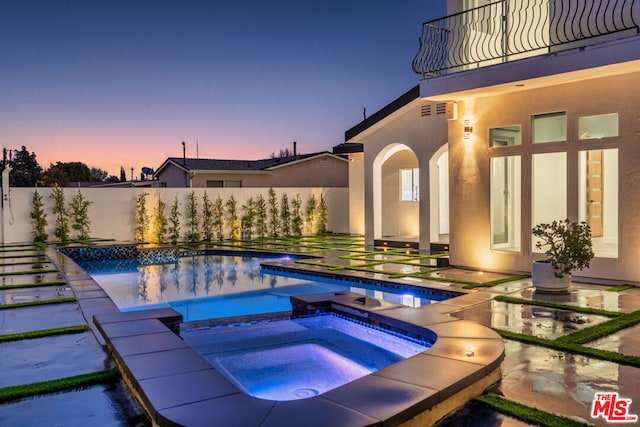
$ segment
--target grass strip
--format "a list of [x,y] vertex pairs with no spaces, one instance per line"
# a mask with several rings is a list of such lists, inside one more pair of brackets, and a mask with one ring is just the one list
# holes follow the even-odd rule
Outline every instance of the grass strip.
[[483,282],[470,283],[462,288],[466,289],[471,289],[481,287],[491,287],[496,285],[513,281],[525,279],[531,277],[528,275],[517,275],[513,276],[509,276],[504,278]]
[[565,310],[579,313],[588,314],[599,315],[607,317],[617,317],[622,315],[622,313],[587,307],[574,306],[566,304],[548,302],[524,299],[500,295],[494,298],[494,300],[507,303],[538,306]]
[[46,256],[41,253],[37,252],[36,253],[30,254],[25,254],[5,255],[0,255],[0,259],[22,258],[46,258]]
[[564,342],[556,340],[551,340],[533,336],[521,334],[499,329],[493,329],[504,338],[522,342],[528,344],[537,345],[559,351],[583,355],[588,357],[636,367],[640,367],[640,357],[636,356],[622,354],[615,352],[586,347],[579,344],[568,342]]
[[[399,249],[393,249],[395,250],[379,251],[367,251],[353,255],[347,255],[339,256],[338,258],[344,259],[363,260],[367,260],[373,257],[386,256],[398,256],[403,258],[418,259],[422,259],[427,258],[430,256],[422,255],[407,254],[405,250]],[[389,259],[388,262],[392,262]]]
[[30,270],[21,271],[9,272],[0,272],[0,276],[10,276],[21,275],[36,274],[51,273],[55,273],[60,272],[56,269],[34,269]]
[[632,285],[626,284],[624,285],[614,286],[606,289],[606,291],[611,292],[621,292],[630,289],[634,288],[634,286]]
[[33,247],[34,244],[32,243],[17,243],[15,244],[6,244],[0,245],[0,249],[23,248],[28,247]]
[[54,286],[65,286],[69,283],[63,280],[58,280],[60,281],[39,282],[19,284],[0,285],[0,290],[16,289],[25,288],[41,287]]
[[490,393],[475,398],[475,400],[480,402],[499,412],[532,424],[550,427],[581,427],[590,425],[573,419],[537,409],[505,398],[495,394]]
[[601,324],[595,325],[576,331],[564,336],[557,338],[556,341],[563,342],[568,342],[578,344],[582,344],[587,343],[635,325],[640,323],[640,310],[630,313],[621,315]]
[[303,259],[299,259],[294,261],[298,264],[317,266],[332,268],[343,268],[346,266],[340,265],[327,263],[322,260],[313,260]]
[[471,289],[479,287],[490,287],[499,284],[511,281],[518,280],[529,277],[528,275],[518,276],[512,276],[485,282],[476,282],[468,280],[450,278],[443,276],[430,276],[433,272],[452,269],[454,267],[447,267],[435,268],[427,272],[411,273],[404,276],[405,277],[413,277],[436,281],[453,283],[462,284],[464,289]]
[[82,325],[78,325],[58,328],[42,330],[11,334],[0,335],[0,342],[5,342],[39,338],[51,336],[68,334],[81,333],[90,330],[90,326],[86,324]]
[[115,368],[113,369],[96,372],[42,382],[6,387],[0,389],[0,402],[4,402],[17,399],[48,393],[56,392],[76,388],[93,384],[110,382],[119,378],[121,373]]
[[34,265],[34,268],[41,268],[39,267],[35,267],[36,265],[39,266],[46,264],[52,264],[51,261],[46,258],[36,259],[38,260],[25,261],[3,262],[0,259],[0,267],[6,267],[20,265]]
[[11,252],[26,252],[31,251],[31,252],[39,250],[39,246],[34,244],[33,246],[17,247],[4,247],[0,248],[0,253]]
[[432,267],[424,265],[415,265],[415,264],[411,266],[422,268],[429,271],[424,271],[405,273],[399,272],[387,273],[390,278],[404,278],[409,277],[425,279],[431,279],[427,275],[434,272],[443,271],[453,268],[449,266],[440,267],[434,266]]
[[75,302],[77,302],[77,298],[71,297],[69,298],[63,298],[48,300],[40,300],[17,303],[10,304],[0,305],[0,310],[17,308],[42,305],[57,304]]

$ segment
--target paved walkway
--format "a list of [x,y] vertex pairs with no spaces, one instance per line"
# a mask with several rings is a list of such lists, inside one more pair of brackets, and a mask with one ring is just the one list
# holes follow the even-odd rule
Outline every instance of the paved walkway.
[[[609,425],[603,419],[594,420],[589,417],[591,405],[596,391],[617,391],[623,397],[632,399],[631,412],[640,415],[640,369],[555,351],[507,340],[502,382],[498,390],[507,398],[541,409],[577,418],[596,425]],[[29,271],[30,267],[41,261],[44,251],[28,246],[4,247],[0,251],[6,259],[23,259],[33,263],[10,267],[0,267],[0,305],[37,300],[48,300],[76,296],[79,302],[0,310],[0,335],[88,323],[93,314],[118,310],[100,289],[85,273],[50,249],[45,252],[54,263],[45,263],[46,272]],[[0,426],[63,425],[140,426],[149,425],[142,411],[122,382],[92,387],[0,404]],[[0,359],[4,368],[0,381],[0,387],[36,382],[112,368],[114,364],[104,350],[99,335],[90,330],[84,333],[0,343]],[[469,295],[431,305],[428,309],[486,325],[546,337],[560,336],[582,327],[602,321],[598,316],[577,315],[561,311],[493,301],[495,295],[508,295],[528,299],[549,298],[534,293],[529,280],[520,280],[473,292]],[[617,293],[607,291],[605,286],[573,284],[570,295],[552,298],[564,304],[624,312],[640,311],[640,287]],[[461,426],[465,425],[518,426],[525,424],[475,404],[471,403],[446,421],[444,425]],[[636,326],[588,344],[593,347],[640,356],[640,326]],[[457,285],[418,279],[399,279],[399,281],[442,289],[460,289]],[[45,281],[53,284],[49,286],[6,289],[7,285],[32,284]],[[29,272],[21,275],[2,276],[3,272]],[[359,272],[368,277],[381,276],[375,273]]]

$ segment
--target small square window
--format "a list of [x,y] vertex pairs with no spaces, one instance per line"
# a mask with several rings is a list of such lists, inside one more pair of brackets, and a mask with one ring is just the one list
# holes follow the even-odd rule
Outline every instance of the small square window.
[[619,133],[618,113],[611,113],[613,114],[608,114],[580,117],[578,121],[579,140],[596,139],[607,137],[617,137]]
[[566,112],[559,112],[555,113],[543,114],[533,116],[532,123],[532,142],[535,143],[561,142],[567,140],[566,119]]
[[521,145],[521,129],[520,125],[515,125],[513,126],[508,126],[490,129],[490,147],[512,146],[517,145]]

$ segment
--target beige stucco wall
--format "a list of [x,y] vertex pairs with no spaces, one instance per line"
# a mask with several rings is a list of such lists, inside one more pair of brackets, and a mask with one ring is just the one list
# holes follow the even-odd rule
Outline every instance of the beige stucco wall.
[[354,153],[349,155],[349,228],[351,234],[365,235],[365,202],[364,179],[364,153]]
[[[438,149],[447,142],[447,123],[444,114],[436,114],[436,103],[417,99],[361,133],[350,141],[363,143],[364,149],[364,188],[365,210],[365,235],[367,243],[373,244],[374,239],[382,237],[382,218],[379,212],[377,218],[375,212],[378,208],[383,211],[388,208],[373,193],[381,192],[381,182],[376,183],[374,177],[380,172],[380,168],[375,167],[376,159],[380,159],[389,148],[397,144],[404,145],[413,151],[417,159],[420,170],[420,201],[418,205],[419,214],[419,243],[421,248],[429,248],[430,236],[429,188],[429,160]],[[421,107],[430,104],[432,114],[428,116],[421,116]],[[394,180],[396,186],[398,181]]]
[[[530,232],[531,228],[531,159],[532,153],[567,151],[567,182],[556,185],[567,185],[567,214],[570,219],[578,220],[578,150],[619,148],[619,255],[617,259],[597,258],[592,261],[591,268],[574,274],[578,276],[640,282],[640,167],[640,111],[635,94],[640,93],[640,71],[628,74],[591,79],[579,82],[529,90],[525,87],[513,93],[474,99],[459,99],[459,120],[450,122],[449,130],[451,249],[451,263],[455,265],[498,270],[530,271],[531,260],[541,255],[532,253]],[[522,248],[520,252],[512,253],[490,250],[490,216],[489,198],[490,182],[489,161],[490,155],[521,155],[522,179],[522,197],[521,208]],[[567,142],[531,145],[531,115],[559,111],[567,111]],[[578,141],[578,117],[619,112],[619,137]],[[522,146],[494,148],[490,153],[488,142],[489,128],[521,124]],[[470,119],[475,124],[472,141],[463,141],[463,119]]]
[[[129,188],[87,188],[79,190],[92,203],[89,208],[89,214],[91,221],[91,236],[95,237],[115,239],[119,241],[132,241],[134,238],[136,197],[143,192],[147,192],[147,210],[151,215],[159,197],[167,206],[165,212],[168,216],[175,197],[180,201],[182,212],[182,233],[186,232],[185,222],[187,197],[194,190],[201,210],[202,195],[206,192],[211,200],[219,196],[226,202],[232,194],[237,201],[239,209],[251,197],[256,197],[261,193],[266,200],[268,196],[268,188],[222,188],[218,189],[152,188],[141,189]],[[11,202],[5,202],[1,211],[2,228],[0,238],[3,243],[32,242],[32,230],[30,218],[34,188],[11,188]],[[328,230],[339,233],[349,233],[348,200],[348,190],[344,188],[275,188],[276,193],[279,201],[285,191],[291,201],[298,193],[301,197],[303,210],[310,195],[314,194],[318,200],[322,193],[328,207]],[[49,196],[51,188],[38,188],[37,191],[42,195],[48,222],[47,230],[50,240],[55,240],[53,233],[55,224],[55,219],[52,213],[52,201]],[[78,189],[64,188],[67,205],[77,193]]]
[[396,236],[417,237],[419,230],[419,201],[400,201],[400,169],[415,168],[419,167],[417,157],[412,151],[404,150],[393,155],[382,165],[382,204],[384,208],[382,211],[382,237],[389,236]]

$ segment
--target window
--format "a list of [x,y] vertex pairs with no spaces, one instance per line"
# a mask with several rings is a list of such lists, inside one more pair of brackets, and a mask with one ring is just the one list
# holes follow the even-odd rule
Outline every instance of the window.
[[579,219],[588,223],[591,229],[593,249],[596,256],[606,258],[618,258],[618,250],[618,149],[607,149],[605,150],[598,150],[580,151],[579,156]]
[[508,156],[491,158],[490,180],[491,184],[490,195],[491,235],[491,249],[507,251],[519,251],[521,246],[520,240],[521,232],[521,156]]
[[566,112],[560,112],[532,116],[532,143],[542,143],[566,141],[567,137],[566,122]]
[[400,201],[419,201],[419,168],[413,168],[411,169],[400,169],[399,173],[400,179]]
[[232,187],[236,188],[238,187],[242,187],[242,181],[240,180],[207,180],[206,183],[206,187],[209,188],[213,188]]
[[594,116],[580,117],[578,121],[578,132],[580,140],[595,139],[606,137],[618,137],[618,116],[617,112],[612,114],[596,115]]
[[490,129],[490,147],[510,146],[517,145],[521,145],[521,129],[519,125],[511,126]]
[[[542,223],[549,223],[555,220],[560,220],[567,217],[567,159],[567,155],[564,151],[554,153],[534,154],[532,158],[532,226]],[[532,240],[532,251],[535,252],[543,252],[535,246],[536,240]]]

